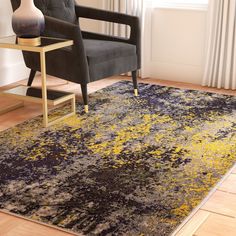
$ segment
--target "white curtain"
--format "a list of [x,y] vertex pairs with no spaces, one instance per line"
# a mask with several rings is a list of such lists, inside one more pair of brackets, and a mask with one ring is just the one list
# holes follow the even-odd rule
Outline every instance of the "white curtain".
[[[103,5],[104,9],[116,12],[118,12],[133,15],[141,17],[142,13],[142,5],[143,0],[103,0]],[[110,35],[123,37],[128,38],[130,34],[130,28],[127,26],[114,23],[111,23],[105,22],[103,26],[103,32],[106,34]]]
[[236,0],[210,0],[209,5],[208,32],[207,52],[205,69],[203,81],[203,86],[207,86],[220,88],[231,89],[236,89]]

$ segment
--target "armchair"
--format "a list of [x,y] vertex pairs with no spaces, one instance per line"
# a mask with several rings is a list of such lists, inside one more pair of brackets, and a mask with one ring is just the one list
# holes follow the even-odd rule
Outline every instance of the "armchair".
[[[46,65],[48,74],[54,76],[73,82],[80,84],[85,108],[85,112],[88,112],[88,98],[87,83],[115,75],[117,75],[131,71],[134,86],[135,96],[138,92],[137,77],[137,70],[140,69],[141,60],[140,51],[140,27],[139,18],[134,16],[102,10],[81,6],[77,4],[74,0],[34,0],[35,4],[43,13],[45,17],[45,31],[43,36],[65,38],[74,40],[74,45],[71,47],[46,53],[47,64]],[[118,37],[83,31],[79,28],[79,18],[86,18],[117,23],[129,25],[131,28],[131,34],[129,39]],[[27,86],[31,86],[37,71],[40,71],[40,63],[38,55],[34,53],[23,52],[25,63],[31,70]],[[10,0],[14,11],[20,6],[20,0]]]

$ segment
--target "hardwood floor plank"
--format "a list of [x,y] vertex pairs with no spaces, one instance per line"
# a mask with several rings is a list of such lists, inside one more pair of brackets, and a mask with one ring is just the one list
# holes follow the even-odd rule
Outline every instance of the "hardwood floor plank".
[[11,230],[16,228],[20,225],[21,221],[20,223],[17,218],[13,220],[12,219],[9,215],[1,214],[0,212],[0,219],[4,219],[0,221],[0,235],[3,236],[7,236]]
[[216,213],[227,216],[232,217],[236,217],[236,195],[234,194],[224,192],[217,190],[207,202],[203,205],[201,209],[211,212]]
[[219,186],[218,189],[219,190],[230,193],[235,194],[236,194],[236,174],[233,174],[229,175],[227,179],[222,183],[223,184]]
[[29,220],[24,219],[13,216],[6,213],[1,213],[0,211],[0,236],[56,236],[71,236],[75,234],[73,234],[67,233],[51,227],[29,221]]
[[236,234],[236,219],[234,218],[233,218],[211,213],[209,216],[203,224],[201,224],[201,225],[194,234],[194,236],[235,236]]
[[171,236],[189,236],[193,235],[196,231],[207,219],[211,213],[207,212],[208,211],[199,210],[191,219],[189,222],[187,222],[177,234]]
[[236,174],[236,165],[234,169],[232,172],[232,174]]
[[60,236],[71,236],[71,234],[69,234],[47,227],[43,227],[37,224],[35,224],[33,225],[27,222],[26,223],[22,223],[18,225],[19,226],[13,228],[9,231],[7,236],[32,236],[32,228],[33,230],[33,235],[36,236],[46,236],[44,235],[51,236],[55,236],[53,235]]

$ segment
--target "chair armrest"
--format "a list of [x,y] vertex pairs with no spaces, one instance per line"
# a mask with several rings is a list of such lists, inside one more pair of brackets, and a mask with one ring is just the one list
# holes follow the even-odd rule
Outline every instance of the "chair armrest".
[[55,36],[73,40],[77,39],[79,35],[79,30],[80,32],[79,26],[62,20],[53,17],[45,16],[45,30],[43,34],[43,35],[48,36]]
[[108,11],[82,6],[76,4],[75,7],[77,17],[80,18],[80,17],[85,18],[103,21],[111,22],[121,24],[129,25],[131,28],[131,33],[129,43],[136,44],[137,39],[140,35],[140,21],[138,17],[120,13]]
[[89,75],[88,64],[86,54],[84,47],[82,35],[79,25],[70,23],[53,17],[45,16],[45,31],[42,36],[55,37],[69,39],[74,41],[74,43],[72,46],[72,52],[75,56],[75,61],[71,62],[73,63],[80,68],[80,71],[83,78],[81,78],[81,83],[87,83],[89,80]]
[[94,39],[101,39],[115,41],[119,41],[129,43],[135,45],[136,45],[138,57],[138,63],[140,67],[141,61],[141,28],[140,21],[139,17],[120,13],[114,12],[98,9],[77,5],[76,3],[75,8],[76,14],[78,18],[83,17],[81,18],[85,18],[97,20],[111,22],[115,23],[128,25],[131,27],[131,31],[130,38],[126,40],[121,38],[111,36],[99,35],[87,32],[83,32],[83,34],[89,37],[90,36]]
[[100,40],[115,41],[120,42],[129,43],[129,39],[122,37],[115,36],[98,33],[85,31],[82,31],[82,35],[84,39],[91,39]]
[[75,9],[77,17],[81,17],[85,18],[94,19],[98,20],[111,22],[123,24],[132,26],[134,23],[134,22],[138,20],[138,17],[121,13],[104,10],[82,6],[81,6],[77,4],[75,5]]

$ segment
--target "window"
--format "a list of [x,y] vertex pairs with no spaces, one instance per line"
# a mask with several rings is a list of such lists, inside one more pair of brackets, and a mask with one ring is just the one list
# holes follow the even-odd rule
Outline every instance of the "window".
[[189,9],[206,9],[208,5],[208,0],[152,0],[153,2],[153,6],[156,7],[172,8]]

